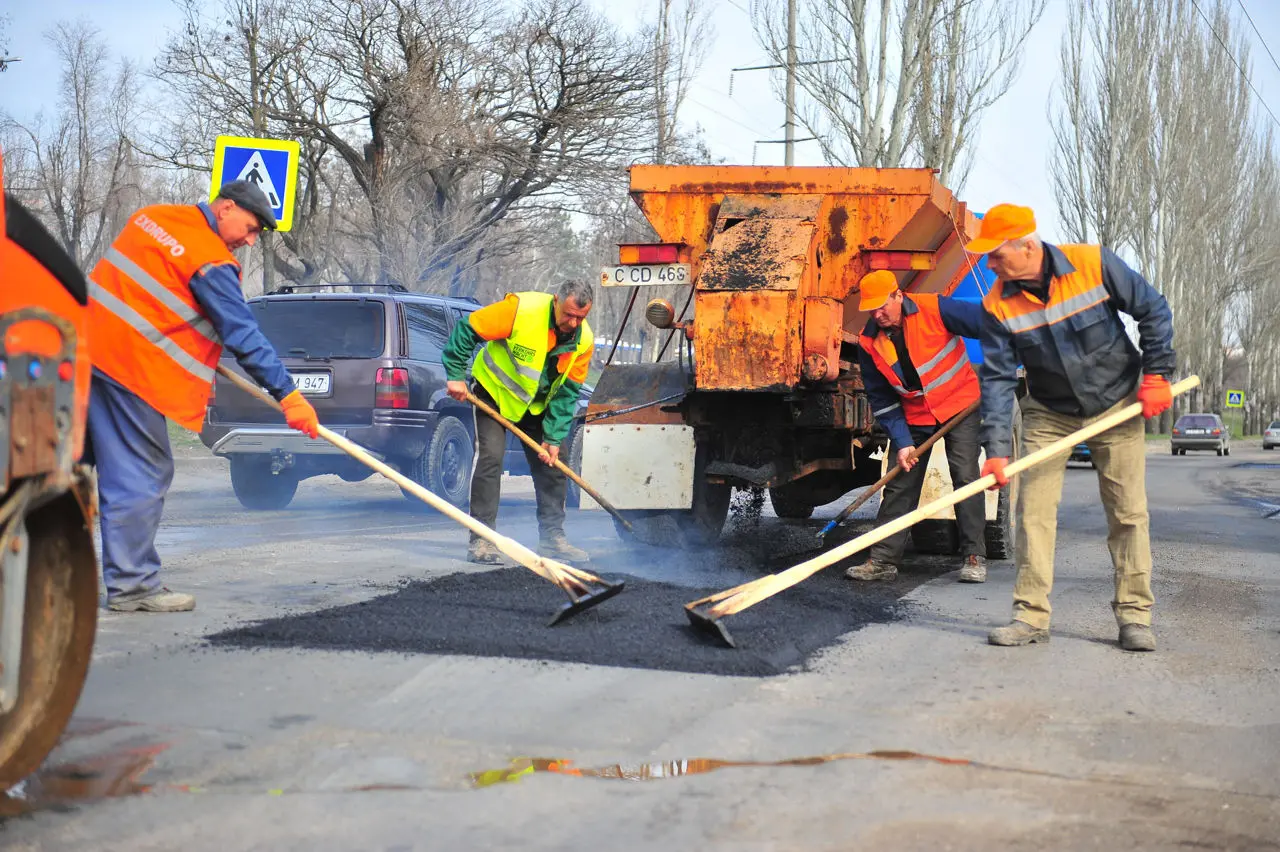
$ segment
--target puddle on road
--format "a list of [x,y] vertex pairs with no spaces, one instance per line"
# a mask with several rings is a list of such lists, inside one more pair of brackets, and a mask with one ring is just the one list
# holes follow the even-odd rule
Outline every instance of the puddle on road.
[[908,751],[885,750],[860,753],[843,753],[770,761],[734,761],[700,758],[623,766],[619,764],[592,768],[576,768],[571,760],[543,758],[513,758],[510,767],[473,773],[469,776],[474,788],[483,788],[516,781],[538,773],[549,773],[569,776],[628,781],[654,781],[708,773],[727,768],[767,768],[812,766],[841,761],[860,760],[921,761],[946,765],[994,768],[965,758],[953,758]]
[[143,746],[124,747],[82,760],[42,767],[33,774],[0,796],[0,820],[43,810],[62,809],[75,805],[103,799],[143,794],[152,788],[141,780],[160,754],[169,747],[168,742]]

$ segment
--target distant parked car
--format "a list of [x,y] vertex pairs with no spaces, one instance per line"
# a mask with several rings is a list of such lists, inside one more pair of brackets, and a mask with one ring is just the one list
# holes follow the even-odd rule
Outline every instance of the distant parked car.
[[1264,431],[1262,445],[1263,450],[1270,450],[1280,445],[1280,420],[1274,420]]
[[1230,455],[1230,440],[1229,431],[1221,418],[1217,414],[1203,413],[1193,413],[1181,416],[1174,424],[1171,437],[1171,454],[1176,455],[1185,455],[1188,450],[1215,450],[1218,456]]
[[1068,459],[1068,462],[1076,462],[1087,463],[1096,468],[1096,464],[1092,458],[1091,451],[1087,443],[1079,443],[1073,449]]
[[[287,285],[248,304],[302,393],[313,403],[323,424],[375,453],[413,480],[460,507],[468,504],[474,445],[472,409],[446,395],[441,353],[452,327],[479,306],[475,301],[413,294],[395,285]],[[257,402],[218,375],[200,438],[215,455],[229,458],[231,483],[238,500],[249,509],[280,509],[291,503],[301,479],[333,473],[352,483],[365,479],[373,472],[322,439],[314,440],[285,426],[280,415]],[[229,354],[223,363],[235,366]]]

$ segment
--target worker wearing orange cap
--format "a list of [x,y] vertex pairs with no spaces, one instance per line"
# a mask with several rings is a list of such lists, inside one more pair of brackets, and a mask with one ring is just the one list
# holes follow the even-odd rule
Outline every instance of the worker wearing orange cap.
[[[1147,418],[1161,414],[1172,405],[1169,378],[1176,366],[1171,312],[1163,296],[1111,251],[1096,245],[1050,245],[1037,237],[1034,213],[1028,208],[1005,204],[992,208],[983,219],[979,236],[965,247],[970,253],[985,254],[998,280],[984,300],[982,387],[983,440],[988,456],[982,475],[993,474],[1000,487],[1009,482],[1003,471],[1012,453],[1012,423],[1019,363],[1025,368],[1029,395],[1021,401],[1024,453],[1037,450],[1137,400]],[[1156,643],[1151,628],[1151,559],[1145,486],[1145,446],[1143,422],[1133,418],[1089,440],[1109,529],[1108,543],[1115,570],[1114,614],[1119,625],[1119,644],[1127,651],[1152,651]],[[1060,463],[1048,462],[1023,472],[1019,501],[1017,563],[1012,623],[988,634],[991,645],[1016,646],[1048,641],[1056,527],[1066,459],[1065,451]],[[1137,321],[1140,351],[1134,346],[1121,320],[1122,312]]]
[[[913,449],[933,435],[943,423],[958,415],[979,399],[979,380],[968,359],[963,337],[978,338],[983,323],[981,306],[933,294],[903,294],[893,272],[879,269],[861,278],[859,309],[872,314],[859,338],[861,376],[875,416],[891,438],[891,455],[904,472],[885,486],[877,521],[882,524],[909,513],[918,505],[932,446],[922,460],[910,457]],[[980,494],[964,501],[955,508],[962,558],[960,582],[984,582],[987,574],[984,539],[985,501]],[[956,489],[977,480],[981,421],[974,411],[953,426],[946,439],[947,463]],[[907,537],[904,531],[872,546],[866,563],[849,568],[846,575],[853,580],[884,580],[896,577]]]

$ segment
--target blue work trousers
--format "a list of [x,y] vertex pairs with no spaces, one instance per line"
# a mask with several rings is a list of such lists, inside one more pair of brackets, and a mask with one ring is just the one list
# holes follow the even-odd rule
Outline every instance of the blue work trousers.
[[175,473],[165,417],[152,406],[96,369],[92,378],[85,457],[97,470],[102,548],[102,568],[109,601],[127,600],[151,595],[161,588],[159,573],[161,562],[154,543],[162,515],[164,500]]

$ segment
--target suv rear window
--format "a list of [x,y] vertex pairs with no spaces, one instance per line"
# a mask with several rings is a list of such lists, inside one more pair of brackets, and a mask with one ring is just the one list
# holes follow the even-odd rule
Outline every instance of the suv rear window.
[[282,300],[253,302],[251,307],[264,334],[282,357],[374,358],[382,355],[385,347],[385,317],[383,304],[379,301],[333,299],[329,300]]
[[1179,419],[1175,425],[1178,429],[1193,428],[1214,428],[1218,426],[1217,419],[1212,415],[1185,415]]

